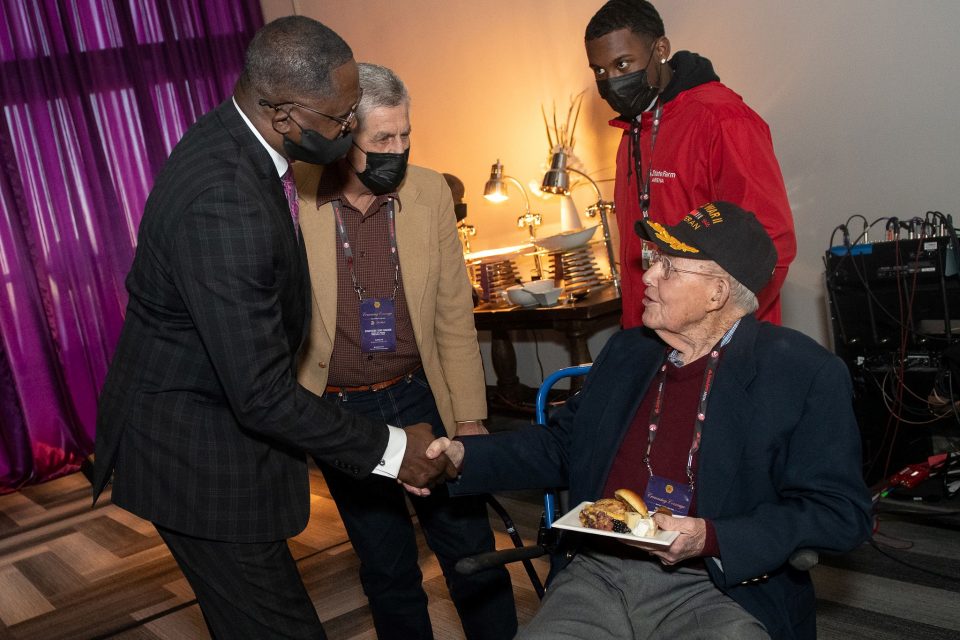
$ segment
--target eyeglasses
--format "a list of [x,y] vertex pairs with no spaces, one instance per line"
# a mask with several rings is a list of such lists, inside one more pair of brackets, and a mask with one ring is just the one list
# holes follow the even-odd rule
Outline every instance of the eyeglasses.
[[674,266],[669,258],[659,252],[653,252],[647,263],[647,269],[652,268],[655,264],[660,264],[661,268],[661,278],[668,281],[674,272],[691,274],[710,277],[721,277],[717,274],[707,272],[690,270],[678,268]]
[[329,119],[340,124],[340,130],[337,137],[342,137],[351,129],[356,119],[356,113],[363,95],[362,87],[359,91],[358,98],[345,117],[329,115],[307,106],[293,101],[286,101],[275,103],[271,103],[264,99],[259,100],[259,105],[269,107],[278,110],[284,105],[291,105],[316,114]]

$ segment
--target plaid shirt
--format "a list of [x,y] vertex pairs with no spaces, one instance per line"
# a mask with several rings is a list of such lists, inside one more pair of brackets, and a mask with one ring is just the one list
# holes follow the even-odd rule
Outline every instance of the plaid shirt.
[[[420,357],[404,293],[402,267],[395,300],[396,332],[396,350],[392,352],[363,353],[361,349],[359,303],[342,245],[337,234],[335,242],[337,255],[337,325],[328,381],[330,386],[361,386],[388,380],[408,373],[420,365]],[[317,207],[339,199],[349,241],[354,255],[354,270],[357,282],[365,291],[365,297],[390,298],[393,293],[395,268],[390,252],[389,227],[386,207],[389,197],[396,199],[396,216],[402,215],[402,205],[396,192],[378,196],[365,212],[359,212],[342,194],[342,175],[336,170],[324,171],[318,186]]]

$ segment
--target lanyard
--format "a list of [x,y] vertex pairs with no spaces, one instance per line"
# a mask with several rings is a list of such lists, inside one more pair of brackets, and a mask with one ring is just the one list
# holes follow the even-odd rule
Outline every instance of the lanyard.
[[[700,447],[703,423],[706,417],[707,402],[712,388],[720,355],[720,347],[718,344],[710,353],[704,373],[700,391],[697,412],[694,422],[694,433],[687,460],[686,473],[692,493],[695,488],[693,473],[693,460]],[[651,411],[648,429],[648,443],[643,461],[647,467],[651,477],[654,475],[649,458],[653,443],[660,423],[667,373],[668,362],[664,362],[661,366],[661,373],[655,402]]]
[[[360,301],[362,301],[365,290],[358,282],[353,266],[354,260],[352,251],[342,213],[342,205],[340,199],[333,199],[331,203],[335,216],[336,226],[354,287]],[[395,269],[395,280],[391,300],[395,300],[399,284],[399,263],[396,237],[394,197],[387,197],[387,212],[391,255]]]
[[[718,344],[711,350],[709,359],[704,373],[694,425],[694,436],[688,455],[686,472],[692,493],[695,488],[692,467],[693,459],[699,449],[702,432],[702,428],[706,415],[707,402],[712,388],[720,355],[720,350],[729,343],[740,323],[739,318],[725,333]],[[660,422],[668,362],[664,362],[661,367],[661,377],[658,385],[657,398],[651,413],[648,429],[648,444],[643,460],[652,478],[653,472],[649,457],[656,434]],[[671,363],[675,361],[676,349],[666,357]]]
[[656,107],[654,112],[651,133],[650,161],[645,180],[640,183],[640,176],[642,172],[640,141],[640,124],[638,120],[631,131],[635,167],[638,183],[638,197],[643,219],[647,219],[650,202],[649,190],[653,167],[652,161],[663,109],[661,101],[658,97]]

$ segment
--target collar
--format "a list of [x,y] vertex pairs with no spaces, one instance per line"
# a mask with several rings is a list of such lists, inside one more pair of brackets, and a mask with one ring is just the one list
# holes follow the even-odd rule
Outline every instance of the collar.
[[[741,317],[727,330],[721,339],[719,345],[721,349],[727,345],[732,338],[734,333],[740,324],[742,317]],[[683,367],[684,363],[681,359],[678,351],[675,349],[668,354],[667,359],[674,367]]]
[[289,167],[289,161],[269,145],[239,106],[235,98],[231,98],[234,106],[242,119],[246,125],[269,154],[277,170],[278,176],[283,176]]
[[[344,206],[355,210],[345,197],[343,191],[344,177],[342,172],[348,170],[341,162],[336,165],[328,167],[321,175],[317,190],[316,205],[318,209],[333,200],[340,200]],[[387,199],[392,198],[397,202],[397,213],[402,212],[402,204],[398,191],[389,193],[378,196],[369,210],[377,211],[386,203]],[[363,215],[367,212],[359,212]]]

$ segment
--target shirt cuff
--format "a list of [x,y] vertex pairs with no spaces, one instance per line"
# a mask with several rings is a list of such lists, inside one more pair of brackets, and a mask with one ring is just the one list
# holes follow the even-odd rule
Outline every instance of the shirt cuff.
[[378,464],[374,469],[372,473],[378,475],[394,478],[398,477],[401,464],[406,447],[406,435],[403,429],[388,425],[389,439],[385,450],[381,459]]
[[720,557],[720,551],[715,528],[711,519],[704,519],[706,532],[704,547],[700,555],[703,557]]

